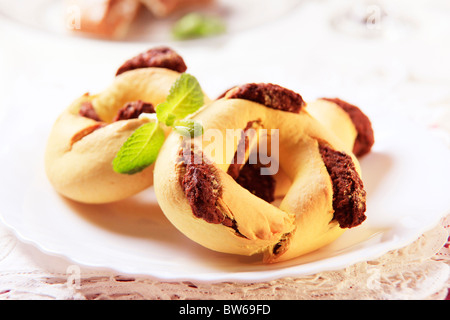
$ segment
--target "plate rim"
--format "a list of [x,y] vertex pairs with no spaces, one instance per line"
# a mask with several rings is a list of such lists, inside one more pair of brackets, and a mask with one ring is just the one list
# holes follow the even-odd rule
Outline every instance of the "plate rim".
[[[353,257],[352,259],[341,263],[334,263],[332,267],[325,267],[329,259],[338,261],[336,256],[292,266],[264,271],[219,272],[192,275],[174,276],[172,274],[133,272],[132,268],[119,268],[92,263],[84,262],[79,258],[70,257],[58,250],[50,249],[34,240],[26,236],[5,220],[4,216],[0,212],[0,221],[21,241],[38,249],[41,253],[66,260],[82,267],[99,271],[107,271],[124,275],[147,277],[148,278],[159,281],[173,281],[177,282],[188,281],[207,284],[211,284],[225,282],[248,283],[274,281],[284,278],[305,276],[327,271],[336,271],[355,264],[371,260],[376,259],[389,252],[404,248],[418,239],[425,233],[438,226],[440,222],[450,212],[444,212],[434,219],[430,219],[429,223],[420,227],[420,235],[416,236],[419,231],[409,232],[409,236],[378,243],[371,247],[371,255],[360,256],[359,253],[368,249],[367,247],[358,249],[342,255]],[[317,263],[321,266],[313,271],[297,273],[296,269]],[[249,277],[256,273],[258,276]],[[261,274],[266,275],[261,278]]]
[[[133,271],[134,267],[114,266],[98,263],[89,262],[79,256],[79,254],[74,255],[70,255],[59,249],[51,248],[32,238],[28,235],[9,222],[7,216],[0,209],[0,221],[15,234],[18,239],[25,243],[33,246],[43,253],[54,257],[58,257],[75,264],[91,269],[102,270],[136,276],[144,276],[155,280],[166,281],[188,281],[202,283],[235,282],[238,283],[261,282],[271,281],[283,278],[304,276],[314,274],[325,271],[333,271],[341,269],[357,263],[377,258],[391,251],[399,249],[412,243],[420,237],[421,235],[437,226],[442,219],[450,213],[450,199],[448,199],[448,206],[441,212],[436,212],[431,220],[429,219],[419,227],[415,227],[414,232],[409,231],[402,234],[402,237],[398,237],[374,244],[369,247],[359,248],[343,254],[304,263],[266,270],[227,272],[229,271],[220,271],[197,273],[168,273],[152,270],[148,272],[139,272]],[[443,142],[432,135],[431,131],[422,125],[419,129],[427,134],[427,139],[432,139],[435,144],[440,146],[439,152],[443,152],[450,156],[450,151]],[[417,123],[409,119],[400,121],[406,125],[417,125]],[[370,254],[361,255],[360,252],[370,250]],[[319,266],[311,270],[311,265]],[[6,121],[7,117],[2,120]]]

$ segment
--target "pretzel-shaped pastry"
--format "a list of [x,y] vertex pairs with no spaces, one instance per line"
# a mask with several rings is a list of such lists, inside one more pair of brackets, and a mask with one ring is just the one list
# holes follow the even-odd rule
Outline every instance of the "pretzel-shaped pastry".
[[[263,261],[271,263],[291,259],[312,251],[332,242],[346,230],[362,223],[365,219],[365,194],[358,160],[351,151],[354,145],[350,138],[342,139],[311,115],[301,96],[295,92],[273,84],[247,84],[230,89],[225,95],[202,109],[192,118],[202,124],[205,134],[189,140],[174,132],[170,134],[162,148],[155,165],[154,187],[160,207],[174,226],[192,240],[210,249],[220,252],[243,255],[263,254]],[[257,139],[276,140],[273,131],[279,133],[279,155],[275,161],[279,161],[280,171],[286,175],[289,185],[279,206],[271,204],[274,199],[276,175],[261,175],[261,168],[268,164],[256,162],[252,164],[248,162],[251,144],[255,136],[243,135],[238,143],[235,136],[228,133],[226,129],[240,129],[244,133],[252,128],[257,132],[262,128],[271,131],[266,134],[255,134]],[[232,152],[218,148],[211,148],[213,141],[207,137],[208,130],[214,130],[222,134],[226,146],[233,145]],[[356,129],[349,115],[339,114],[345,121],[340,125]],[[243,144],[245,152],[244,162],[237,163],[233,162]],[[330,117],[322,121],[333,122]],[[319,105],[316,116],[320,116]],[[337,106],[333,112],[340,112]]]
[[172,48],[158,47],[143,53],[127,61],[118,69],[115,79],[107,89],[96,95],[85,94],[73,102],[56,120],[49,136],[45,158],[46,173],[53,187],[64,196],[77,201],[88,203],[102,203],[120,200],[135,194],[153,184],[153,165],[134,175],[119,174],[114,171],[112,165],[113,160],[121,146],[136,129],[150,120],[138,117],[142,113],[154,113],[157,105],[165,101],[172,85],[187,68],[183,60]]

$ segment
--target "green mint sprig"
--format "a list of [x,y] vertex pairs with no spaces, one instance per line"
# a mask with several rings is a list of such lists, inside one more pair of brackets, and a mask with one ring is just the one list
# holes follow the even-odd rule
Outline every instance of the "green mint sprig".
[[172,126],[175,120],[183,119],[188,115],[198,110],[204,103],[204,94],[196,78],[189,74],[183,73],[172,86],[165,102],[159,104],[156,108],[156,112],[158,120],[164,123],[168,126]]
[[226,26],[223,20],[218,17],[209,16],[201,13],[192,12],[184,16],[175,23],[172,29],[172,35],[174,39],[178,40],[182,40],[206,37],[221,34],[226,32]]
[[141,171],[155,162],[159,152],[165,140],[165,134],[162,125],[170,126],[177,132],[183,135],[193,137],[203,134],[203,129],[200,124],[191,119],[183,119],[187,116],[197,111],[204,103],[204,94],[196,78],[190,74],[184,73],[174,82],[165,101],[156,107],[156,120],[142,125],[127,139],[118,152],[113,161],[113,171],[123,174],[134,174]]

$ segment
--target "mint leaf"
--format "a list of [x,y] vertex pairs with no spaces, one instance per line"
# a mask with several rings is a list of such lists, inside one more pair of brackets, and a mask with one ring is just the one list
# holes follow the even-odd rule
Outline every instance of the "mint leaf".
[[160,104],[156,107],[157,119],[169,126],[173,125],[175,120],[182,119],[188,115],[198,110],[204,103],[204,95],[199,83],[195,77],[187,73],[183,73],[172,86],[166,101]]
[[113,162],[113,167],[114,171],[124,174],[133,174],[141,171],[155,162],[160,149],[163,144],[165,139],[165,135],[164,131],[160,126],[158,122],[150,122],[139,127],[127,140],[120,149]]
[[210,36],[220,34],[226,32],[226,27],[224,22],[220,19],[216,17],[208,16],[198,13],[189,13],[178,20],[175,24],[172,29],[172,34],[173,38],[180,40]]
[[202,125],[198,122],[194,120],[190,119],[186,119],[182,120],[176,120],[173,126],[173,127],[175,131],[184,136],[193,138],[199,136],[203,134],[203,129]]
[[160,104],[156,108],[156,113],[157,121],[147,123],[139,127],[127,140],[122,146],[113,161],[113,168],[116,172],[124,174],[133,174],[141,171],[155,162],[165,139],[165,133],[160,123],[164,123],[168,126],[174,126],[174,130],[178,131],[184,135],[194,137],[203,133],[203,129],[201,125],[193,120],[181,120],[197,110],[204,105],[204,94],[196,78],[189,74],[183,73],[175,82],[172,86],[166,101]]

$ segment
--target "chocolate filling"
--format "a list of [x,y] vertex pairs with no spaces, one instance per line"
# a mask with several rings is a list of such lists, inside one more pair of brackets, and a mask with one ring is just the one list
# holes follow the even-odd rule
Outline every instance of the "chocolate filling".
[[[126,120],[138,118],[140,114],[145,113],[156,113],[155,109],[151,103],[147,103],[140,100],[136,100],[138,101],[129,102],[124,105],[117,113],[115,117],[113,118],[113,122],[121,120]],[[99,122],[103,121],[99,117],[94,108],[91,102],[87,101],[82,103],[79,111],[79,115]]]
[[161,68],[165,68],[182,73],[186,71],[187,67],[182,57],[170,48],[166,47],[159,47],[151,49],[132,58],[128,60],[117,70],[116,75],[117,76],[127,71],[141,68],[156,67]]
[[282,238],[272,249],[272,254],[276,256],[276,255],[280,255],[282,254],[288,249],[290,242],[289,234],[285,234]]
[[275,192],[276,180],[270,175],[261,175],[261,165],[257,164],[250,164],[247,162],[242,168],[239,172],[239,175],[235,179],[238,184],[249,191],[256,196],[270,203],[275,200]]
[[[233,162],[228,168],[227,173],[240,185],[258,197],[270,203],[275,200],[275,186],[276,182],[272,175],[261,175],[261,169],[263,166],[258,162],[255,164],[250,164],[248,160],[246,163],[239,163],[238,155],[238,151],[236,151]],[[241,139],[238,144],[238,150],[246,154],[249,150],[249,138],[246,133],[256,123],[260,123],[259,119],[254,121],[249,121],[242,132]]]
[[334,103],[344,110],[348,114],[352,121],[357,131],[357,137],[354,144],[353,151],[354,154],[359,157],[369,153],[374,143],[374,134],[370,119],[356,106],[337,98],[321,98],[324,100],[329,101]]
[[80,115],[84,117],[89,118],[96,121],[100,122],[101,120],[93,107],[92,103],[89,101],[85,101],[87,102],[83,102],[80,107],[79,114]]
[[301,96],[295,92],[275,84],[265,83],[250,83],[233,88],[227,91],[223,97],[230,99],[243,99],[253,101],[274,109],[295,113],[299,113],[301,109],[305,104]]
[[[105,127],[107,124],[101,120],[90,101],[86,101],[81,104],[79,112],[79,115],[97,121],[98,123],[81,130],[74,135],[71,140],[71,145],[80,140],[84,137],[101,128]],[[148,103],[139,100],[128,103],[118,111],[113,121],[114,122],[121,120],[127,120],[131,119],[138,118],[140,114],[144,113],[155,113],[155,110],[152,104]]]
[[204,161],[204,157],[201,151],[194,151],[192,146],[187,147],[190,149],[187,153],[186,145],[180,149],[179,156],[179,164],[181,164],[182,169],[179,176],[181,186],[190,205],[192,211],[195,217],[203,219],[208,223],[221,224],[234,230],[235,235],[246,238],[239,231],[236,221],[227,216],[221,211],[219,201],[222,195],[222,189],[221,184],[213,166]]
[[218,224],[232,225],[230,219],[226,220],[224,214],[218,209],[218,200],[222,194],[222,188],[217,176],[212,165],[208,164],[204,161],[203,154],[199,151],[190,150],[190,154],[186,157],[186,151],[183,147],[180,152],[180,156],[184,166],[184,175],[181,180],[181,185],[189,202],[190,206],[195,217],[203,219],[209,223]]
[[228,168],[227,173],[235,179],[239,176],[239,172],[246,163],[240,162],[244,159],[239,159],[239,155],[247,154],[249,150],[249,138],[246,132],[255,125],[259,125],[261,120],[256,120],[254,121],[249,121],[246,126],[241,133],[241,138],[238,144],[233,161]]
[[319,149],[324,163],[332,181],[333,189],[333,199],[334,219],[338,221],[341,228],[350,228],[360,225],[366,218],[365,214],[366,208],[366,193],[361,178],[357,172],[351,157],[345,153],[334,150],[330,147],[324,144],[320,144]]
[[138,118],[140,114],[145,113],[156,113],[155,109],[151,103],[147,103],[140,100],[136,101],[135,101],[127,103],[124,107],[119,110],[113,121],[126,120]]

